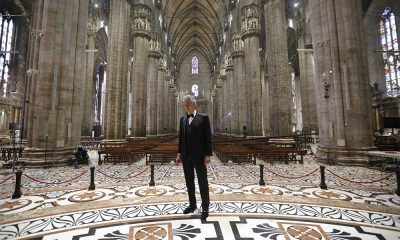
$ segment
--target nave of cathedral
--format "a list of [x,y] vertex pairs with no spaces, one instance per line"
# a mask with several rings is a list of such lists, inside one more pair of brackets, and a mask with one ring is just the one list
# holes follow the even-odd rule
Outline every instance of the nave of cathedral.
[[[394,0],[1,0],[0,8],[0,239],[277,239],[400,239],[400,53],[398,41],[400,34],[400,1]],[[196,112],[208,115],[212,134],[212,156],[207,168],[210,198],[209,217],[201,221],[200,193],[196,179],[197,210],[190,214],[182,214],[189,203],[183,167],[176,164],[180,118],[186,114],[181,101],[188,94],[196,100]]]

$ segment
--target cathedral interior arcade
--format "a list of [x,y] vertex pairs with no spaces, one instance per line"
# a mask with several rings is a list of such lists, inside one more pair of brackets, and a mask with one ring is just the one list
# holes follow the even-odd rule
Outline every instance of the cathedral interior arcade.
[[[0,0],[0,239],[180,239],[369,239],[400,239],[400,1],[396,0]],[[196,114],[208,115],[212,138],[212,161],[206,165],[210,197],[209,218],[200,220],[201,208],[190,214],[183,214],[189,203],[183,167],[176,162],[181,124],[188,117],[181,100],[189,94],[196,100]],[[196,181],[196,195],[199,201],[201,195]]]

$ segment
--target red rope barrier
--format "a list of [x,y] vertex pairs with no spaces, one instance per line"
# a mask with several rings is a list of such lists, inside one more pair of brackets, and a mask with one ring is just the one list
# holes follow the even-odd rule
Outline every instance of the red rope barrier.
[[58,185],[68,183],[73,181],[81,177],[89,171],[87,170],[86,170],[76,177],[73,178],[67,181],[61,182],[54,182],[56,183],[51,182],[47,182],[33,178],[28,175],[25,174],[23,175],[30,179],[37,182],[44,184],[51,185]]
[[0,185],[4,183],[10,179],[13,178],[13,175],[7,178],[1,182],[0,181]]
[[367,184],[379,182],[385,180],[389,178],[393,175],[395,174],[393,173],[392,173],[385,177],[381,178],[377,180],[371,181],[364,181],[366,182],[360,181],[356,181],[348,179],[345,178],[338,175],[334,173],[328,169],[327,170],[328,172],[337,177],[343,180],[354,183],[361,184]]
[[290,179],[296,179],[303,178],[309,176],[313,174],[319,170],[318,168],[315,170],[303,176],[293,176],[295,177],[285,176],[281,175],[267,168],[264,168],[268,171],[280,177]]
[[132,176],[128,175],[130,176],[127,178],[114,177],[107,174],[103,172],[98,169],[96,169],[98,172],[107,177],[112,179],[119,180],[128,180],[133,178],[141,174],[147,170],[148,168],[147,166],[144,170]]

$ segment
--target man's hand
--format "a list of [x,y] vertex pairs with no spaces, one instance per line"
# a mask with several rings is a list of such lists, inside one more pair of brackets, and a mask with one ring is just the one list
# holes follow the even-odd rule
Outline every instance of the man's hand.
[[176,165],[178,165],[182,162],[180,156],[181,155],[177,155],[176,160]]
[[210,163],[211,161],[211,160],[210,156],[205,156],[204,159],[204,164],[206,165]]

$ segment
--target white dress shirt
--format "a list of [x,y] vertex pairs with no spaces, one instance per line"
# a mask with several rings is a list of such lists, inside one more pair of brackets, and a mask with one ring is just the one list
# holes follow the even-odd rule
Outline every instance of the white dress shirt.
[[193,117],[189,117],[188,122],[189,124],[189,126],[196,115],[196,110],[194,110],[193,115]]

